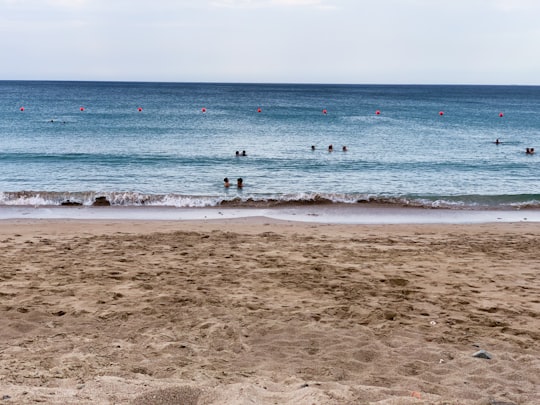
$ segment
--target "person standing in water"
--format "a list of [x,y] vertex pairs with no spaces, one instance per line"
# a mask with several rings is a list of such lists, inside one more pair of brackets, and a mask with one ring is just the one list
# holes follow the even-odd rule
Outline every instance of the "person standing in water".
[[242,178],[238,178],[237,181],[237,188],[243,188],[243,180]]
[[229,188],[230,187],[230,183],[228,178],[226,178],[228,177],[224,178],[224,186],[225,188]]

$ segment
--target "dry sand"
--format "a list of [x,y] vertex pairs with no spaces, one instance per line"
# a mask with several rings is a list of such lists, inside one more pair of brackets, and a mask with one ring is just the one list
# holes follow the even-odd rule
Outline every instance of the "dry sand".
[[[13,220],[0,222],[0,398],[2,403],[99,404],[448,404],[502,404],[531,405],[540,403],[540,225],[530,223],[467,225],[323,225],[270,221],[260,217],[230,221],[125,221]],[[471,356],[481,348],[493,355],[491,360]]]

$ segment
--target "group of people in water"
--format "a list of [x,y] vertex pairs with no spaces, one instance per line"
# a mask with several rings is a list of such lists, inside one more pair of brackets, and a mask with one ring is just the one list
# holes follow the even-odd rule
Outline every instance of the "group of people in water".
[[[224,187],[226,188],[230,188],[231,184],[229,178],[225,177],[223,181],[224,181]],[[237,188],[239,189],[243,188],[243,179],[238,177],[237,182]],[[245,150],[241,151],[243,152],[236,151],[235,154],[236,157],[247,156],[247,154]],[[332,144],[331,143],[328,147],[328,152],[333,152],[334,148]],[[343,152],[347,152],[348,150],[347,146],[342,146],[342,150]],[[316,150],[316,146],[315,145],[311,145],[311,149],[312,151]]]
[[[238,177],[237,182],[237,188],[240,188],[239,189],[243,188],[243,179]],[[225,189],[230,187],[230,182],[228,178],[224,178],[224,185]],[[533,148],[526,148],[526,152],[525,153],[530,155],[535,153],[535,149]],[[244,149],[242,152],[236,151],[236,157],[243,156],[247,156],[246,152]],[[332,144],[331,143],[328,147],[328,152],[333,152],[334,148]],[[498,145],[502,143],[499,138],[497,138],[494,143]],[[343,152],[347,152],[348,150],[347,146],[342,146],[342,150]],[[311,150],[313,151],[317,150],[315,145],[311,145]]]
[[[328,147],[328,152],[333,152],[334,150],[334,148],[332,144],[331,143]],[[344,152],[348,151],[348,150],[347,146],[342,146],[342,151]],[[316,149],[315,145],[312,145],[311,148],[312,151],[316,150]]]
[[[243,180],[242,178],[238,178],[237,181],[237,188],[241,189],[242,187],[243,189]],[[224,186],[225,188],[229,188],[230,186],[230,182],[228,178],[224,178]]]
[[[530,155],[535,153],[535,149],[533,148],[526,148],[525,153]],[[501,144],[503,142],[498,138],[493,142],[497,145]]]
[[[238,157],[244,157],[248,155],[244,149],[242,152],[239,152],[238,149],[235,153],[235,156]],[[225,188],[229,188],[231,186],[229,178],[225,177],[223,181],[224,181],[224,186]],[[237,181],[237,188],[239,189],[243,188],[243,180],[242,178],[238,178]]]

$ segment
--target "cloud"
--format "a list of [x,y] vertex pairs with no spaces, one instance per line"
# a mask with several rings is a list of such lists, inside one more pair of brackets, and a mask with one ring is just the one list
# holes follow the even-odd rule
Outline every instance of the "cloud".
[[323,0],[272,0],[271,2],[272,4],[288,6],[319,6],[323,4]]
[[60,8],[69,8],[67,9],[80,8],[85,6],[88,4],[88,0],[47,0],[46,3],[51,6],[53,7]]
[[202,81],[432,82],[462,82],[537,83],[540,57],[531,51],[540,41],[540,29],[536,18],[540,9],[540,0],[454,0],[447,2],[426,0],[119,0],[0,0],[0,52],[6,56],[0,65],[0,77],[7,78]]
[[494,0],[494,5],[496,9],[507,12],[513,12],[520,11],[518,12],[527,11],[536,11],[540,10],[540,2],[537,0]]
[[211,5],[216,7],[237,8],[243,9],[250,8],[290,7],[308,7],[322,9],[328,9],[335,8],[335,5],[328,3],[333,3],[336,1],[328,0],[215,0],[210,2]]
[[54,8],[79,8],[88,4],[89,4],[89,0],[47,0],[43,1],[35,0],[0,0],[0,6],[5,5],[12,9],[24,9],[31,10],[47,8],[53,7]]

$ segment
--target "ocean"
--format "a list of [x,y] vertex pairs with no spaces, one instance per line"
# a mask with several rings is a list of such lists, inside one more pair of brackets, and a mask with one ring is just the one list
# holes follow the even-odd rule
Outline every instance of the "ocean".
[[[218,206],[263,207],[290,204],[381,204],[436,208],[477,209],[540,208],[540,87],[504,86],[273,84],[83,82],[0,81],[0,205],[48,206],[71,202],[91,206],[97,197],[105,197],[113,206],[214,207]],[[231,179],[231,188],[223,187],[224,177]],[[243,178],[244,188],[236,188],[237,178]],[[526,148],[537,148],[537,154],[525,154]]]

